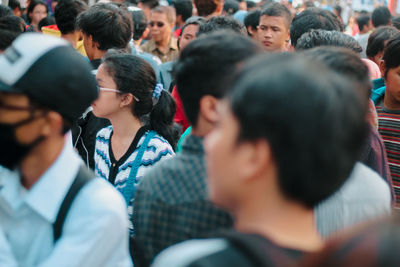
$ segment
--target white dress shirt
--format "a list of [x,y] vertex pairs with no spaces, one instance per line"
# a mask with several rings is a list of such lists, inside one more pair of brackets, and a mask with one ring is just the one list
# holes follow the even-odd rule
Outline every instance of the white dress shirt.
[[0,266],[38,266],[43,267],[66,266],[70,267],[81,266],[89,267],[94,266],[132,266],[128,248],[128,221],[125,202],[120,194],[106,181],[96,177],[82,188],[72,204],[65,220],[60,239],[54,245],[53,238],[53,226],[61,204],[78,171],[82,161],[70,145],[65,145],[57,160],[52,165],[28,191],[21,184],[18,172],[11,172],[4,168],[0,169]]

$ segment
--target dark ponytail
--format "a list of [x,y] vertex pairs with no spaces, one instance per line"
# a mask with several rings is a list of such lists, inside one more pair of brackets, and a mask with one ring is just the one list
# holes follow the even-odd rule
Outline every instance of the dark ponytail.
[[123,93],[132,93],[139,101],[134,100],[132,111],[133,115],[137,117],[144,123],[150,125],[151,129],[155,131],[169,142],[171,146],[175,149],[176,144],[179,137],[179,129],[175,127],[173,121],[176,111],[176,105],[174,100],[170,94],[166,91],[162,90],[157,103],[153,106],[153,93],[156,86],[156,75],[151,65],[140,57],[129,54],[115,53],[107,53],[103,62],[107,71],[111,76],[116,84],[119,91]]
[[178,127],[174,126],[173,120],[176,112],[176,105],[175,101],[169,92],[165,90],[162,90],[158,102],[154,106],[150,114],[150,124],[151,128],[166,139],[175,150],[177,141],[179,137],[179,131]]

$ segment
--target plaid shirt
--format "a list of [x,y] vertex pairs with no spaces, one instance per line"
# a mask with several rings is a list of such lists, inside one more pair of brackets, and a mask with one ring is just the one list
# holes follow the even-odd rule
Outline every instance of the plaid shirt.
[[147,172],[136,192],[133,222],[136,234],[132,250],[134,255],[135,267],[142,266],[148,266],[157,254],[169,246],[185,240],[205,237],[210,233],[220,229],[231,227],[233,222],[231,216],[226,212],[214,206],[208,199],[206,180],[206,170],[204,156],[203,139],[190,134],[183,145],[182,152],[173,158],[163,161]]

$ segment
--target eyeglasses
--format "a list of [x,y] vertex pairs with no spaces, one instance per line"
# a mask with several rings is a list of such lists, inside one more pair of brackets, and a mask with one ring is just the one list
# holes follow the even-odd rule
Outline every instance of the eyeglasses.
[[153,22],[153,21],[149,23],[150,28],[151,27],[155,27],[153,26],[157,25],[157,27],[161,28],[166,24],[163,22]]
[[[123,94],[121,93],[124,93],[116,89],[106,88],[97,86],[99,93],[100,91],[107,92],[112,92],[119,93]],[[134,99],[138,102],[139,102],[139,99],[135,96],[132,94]]]

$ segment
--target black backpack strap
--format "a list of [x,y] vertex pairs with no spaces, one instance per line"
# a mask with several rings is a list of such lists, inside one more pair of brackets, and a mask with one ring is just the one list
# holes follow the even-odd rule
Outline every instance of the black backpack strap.
[[55,223],[53,225],[53,230],[54,242],[55,244],[61,235],[64,222],[70,208],[76,196],[86,183],[87,183],[94,177],[94,173],[85,166],[81,165],[78,172],[63,201],[58,212]]

